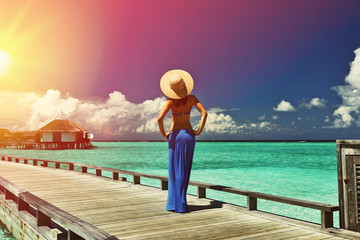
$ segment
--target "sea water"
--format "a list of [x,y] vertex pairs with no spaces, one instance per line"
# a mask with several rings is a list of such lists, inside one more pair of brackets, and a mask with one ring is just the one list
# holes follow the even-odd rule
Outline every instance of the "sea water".
[[[336,142],[196,142],[193,164],[191,175],[191,180],[227,186],[247,190],[310,201],[338,205]],[[1,149],[0,154],[12,156],[82,163],[158,175],[167,176],[168,156],[167,142],[92,142],[96,148],[88,150],[27,150]],[[258,209],[264,211],[313,222],[320,223],[320,211],[259,199],[258,204]],[[207,197],[239,205],[246,206],[246,197],[238,195],[211,190],[207,190]],[[142,178],[141,183],[159,187],[159,180]],[[196,187],[189,186],[188,194],[196,194]],[[338,227],[338,214],[335,212],[334,223]]]

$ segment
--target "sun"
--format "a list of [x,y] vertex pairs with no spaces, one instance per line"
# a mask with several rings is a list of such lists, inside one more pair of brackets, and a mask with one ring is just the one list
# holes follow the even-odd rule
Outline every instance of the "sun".
[[2,75],[6,75],[9,71],[10,66],[12,62],[12,59],[9,53],[4,50],[1,50],[0,48],[0,76]]

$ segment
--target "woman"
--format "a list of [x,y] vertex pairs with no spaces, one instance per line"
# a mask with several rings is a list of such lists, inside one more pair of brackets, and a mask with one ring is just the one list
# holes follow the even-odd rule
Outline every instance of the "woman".
[[[182,70],[171,70],[163,75],[160,82],[161,89],[165,95],[169,97],[158,117],[158,122],[161,135],[169,140],[169,173],[168,196],[166,210],[178,212],[187,212],[189,211],[186,199],[186,194],[189,181],[195,144],[195,136],[200,135],[205,125],[207,114],[206,110],[194,95],[190,95],[193,88],[193,80],[190,74]],[[193,106],[195,106],[201,114],[201,118],[198,131],[194,131],[190,123],[190,113]],[[164,129],[163,119],[170,109],[172,113],[172,120],[170,132],[166,133]]]

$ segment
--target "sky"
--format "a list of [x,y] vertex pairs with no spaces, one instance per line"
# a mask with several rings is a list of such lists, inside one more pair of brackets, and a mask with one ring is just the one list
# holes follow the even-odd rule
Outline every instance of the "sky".
[[[95,136],[94,140],[163,140],[158,130],[157,117],[166,100],[159,86],[161,76],[170,69],[182,69],[188,71],[194,79],[194,88],[193,92],[208,111],[208,119],[202,135],[198,136],[198,140],[327,140],[360,138],[360,34],[360,1],[356,0],[265,0],[150,0],[85,0],[69,1],[15,0],[0,0],[0,127],[15,131],[36,130],[54,119],[68,119],[81,125]],[[191,116],[191,122],[194,129],[198,127],[200,115],[194,107]],[[170,114],[165,120],[165,127],[169,128],[171,120]]]

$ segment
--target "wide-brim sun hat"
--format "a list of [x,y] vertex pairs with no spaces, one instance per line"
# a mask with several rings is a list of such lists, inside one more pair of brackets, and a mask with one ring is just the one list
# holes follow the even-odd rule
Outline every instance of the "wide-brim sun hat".
[[162,77],[160,81],[160,87],[163,93],[168,97],[172,99],[180,99],[185,97],[189,95],[192,91],[194,86],[194,82],[192,76],[187,72],[183,70],[177,69],[173,70],[171,70],[165,73]]

